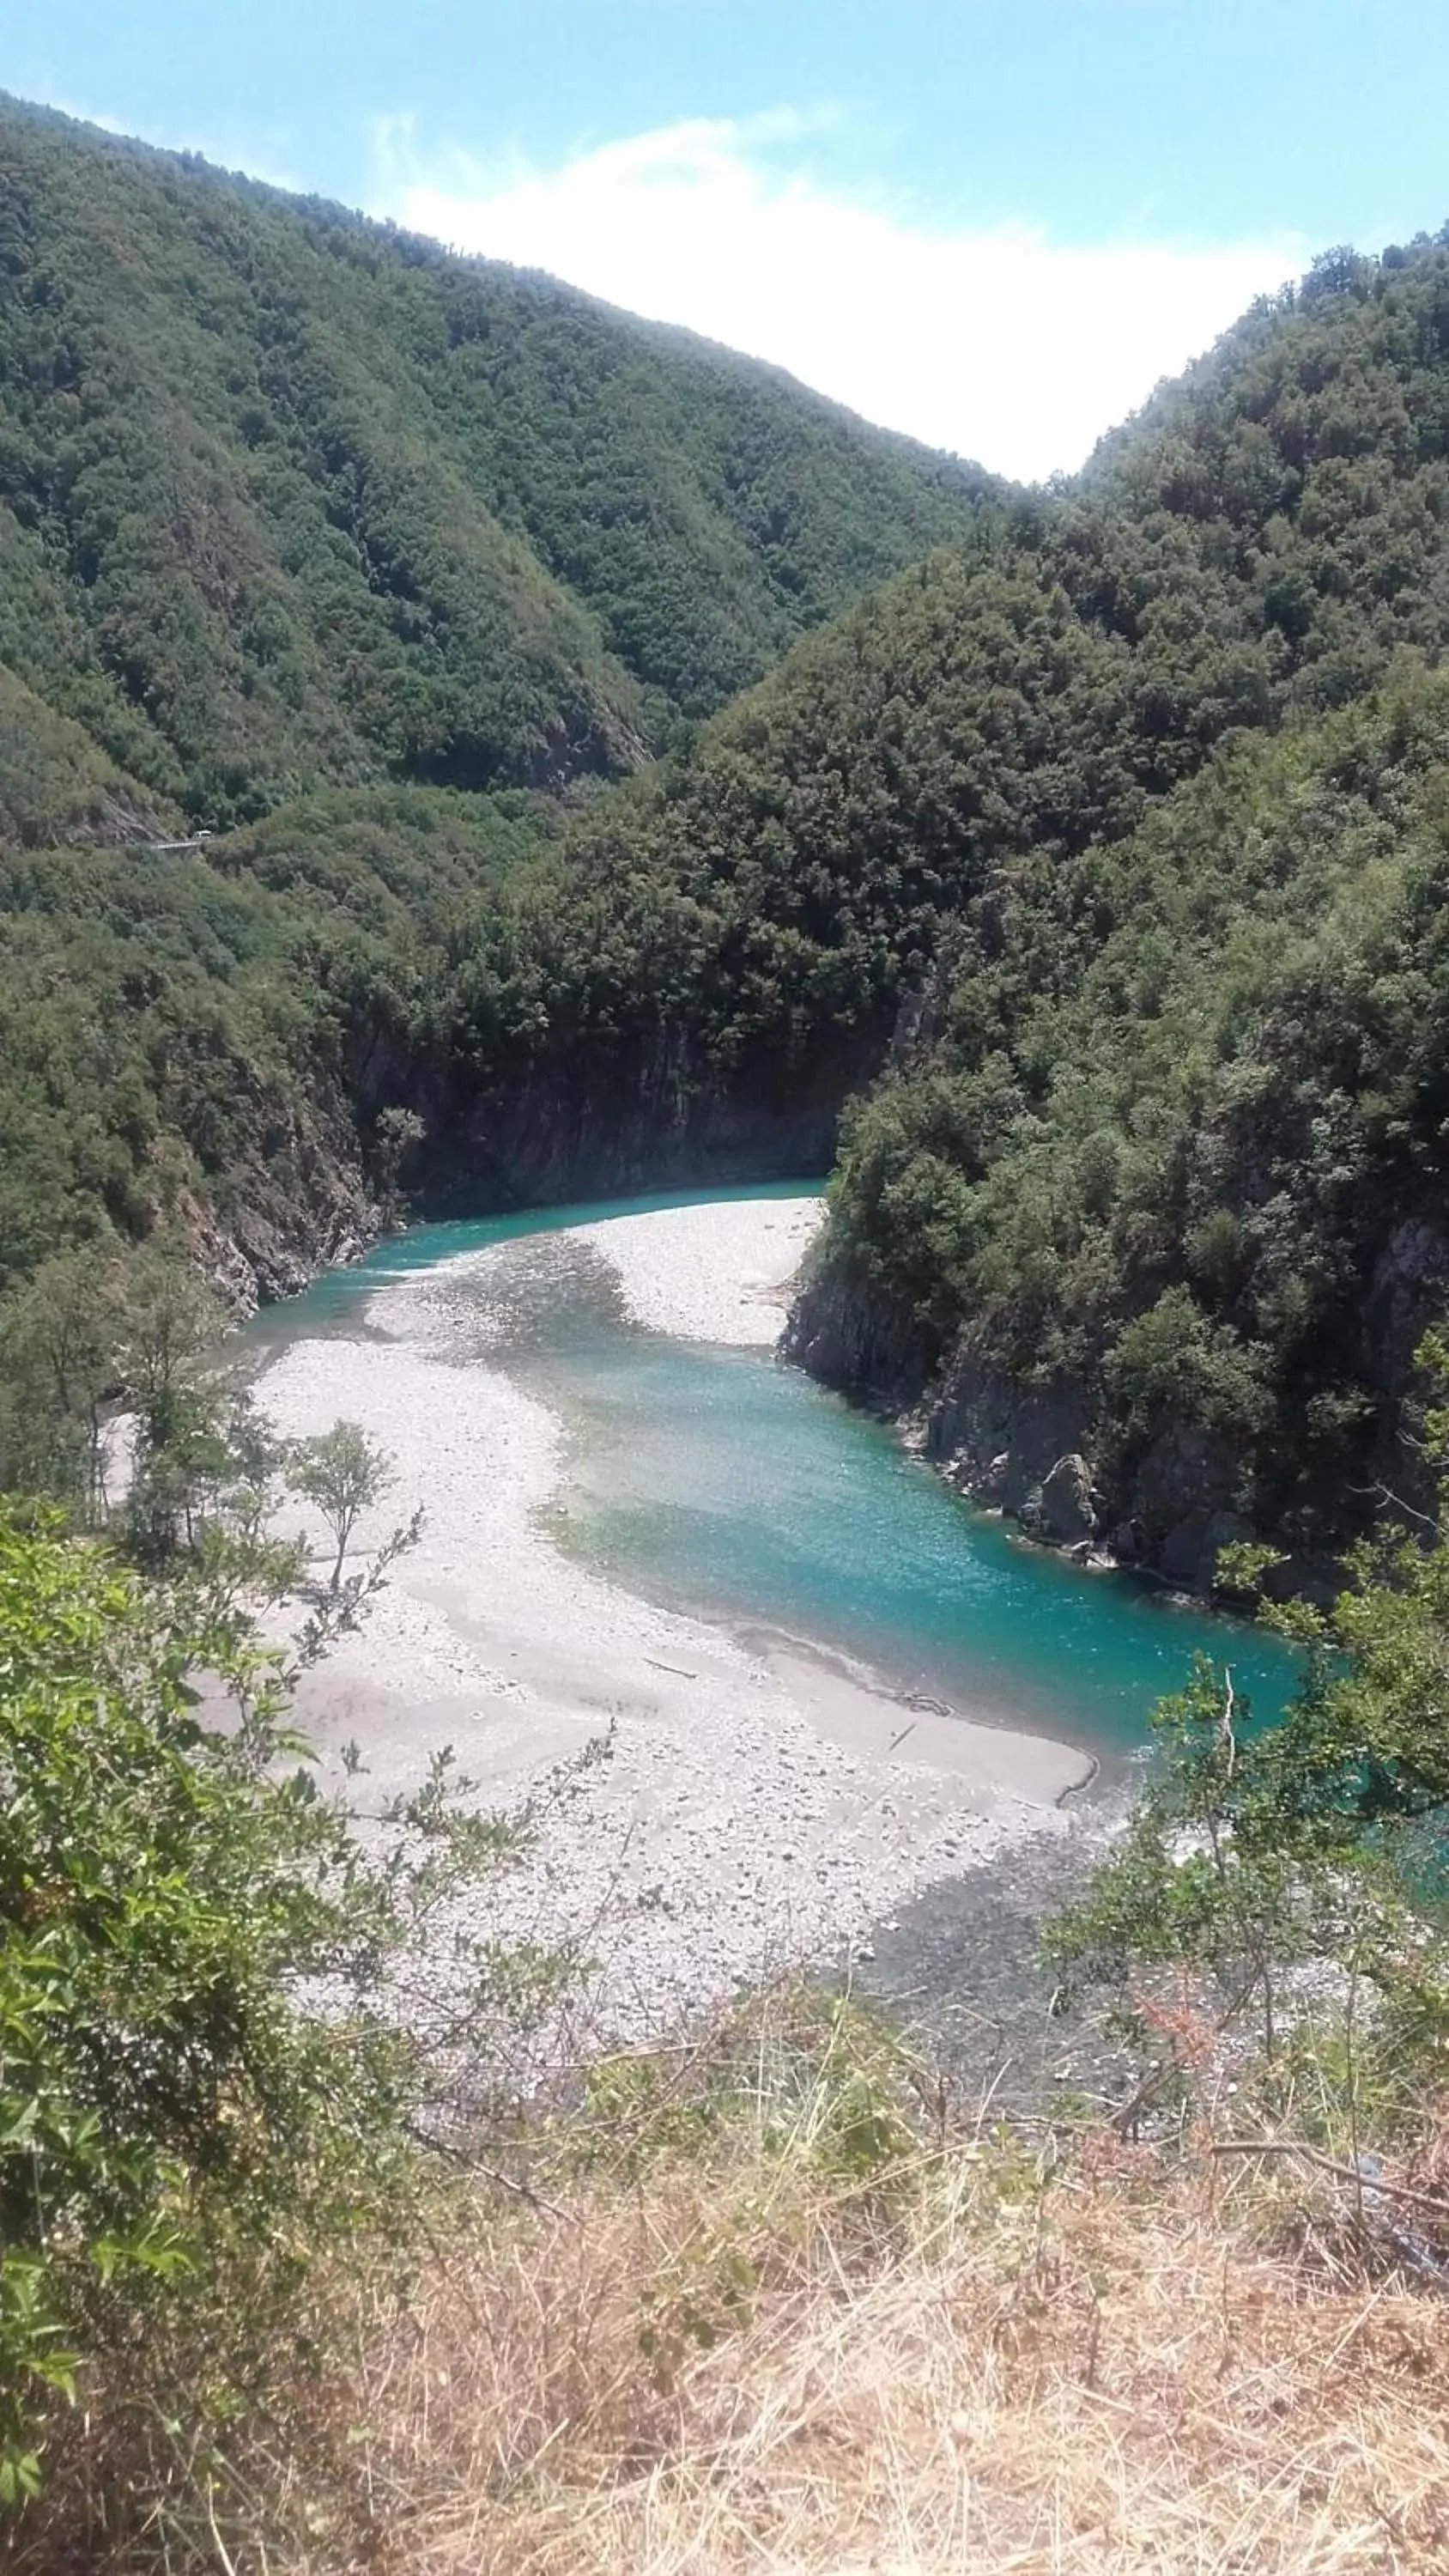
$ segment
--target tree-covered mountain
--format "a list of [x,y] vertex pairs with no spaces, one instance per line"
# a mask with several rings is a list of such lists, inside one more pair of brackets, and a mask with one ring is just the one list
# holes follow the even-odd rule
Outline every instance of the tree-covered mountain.
[[828,1275],[808,1304],[797,1347],[856,1385],[883,1371],[907,1395],[943,1371],[935,1434],[976,1484],[1008,1495],[1039,1513],[1036,1486],[1063,1451],[1082,1456],[1098,1497],[1071,1529],[1122,1524],[1121,1543],[1186,1580],[1204,1577],[1222,1534],[1250,1519],[1309,1551],[1335,1540],[1384,1478],[1413,1472],[1396,1439],[1414,1341],[1449,1281],[1440,1076],[1449,1000],[1440,948],[1439,828],[1449,703],[1432,667],[1449,633],[1449,251],[1430,241],[1376,263],[1334,254],[1293,294],[1256,309],[1214,354],[1103,449],[1075,488],[1007,503],[966,542],[926,561],[812,641],[675,763],[591,816],[571,845],[596,880],[656,890],[646,956],[673,955],[677,1019],[718,1073],[783,1099],[816,1068],[896,1052],[884,1088],[848,1115]]
[[87,831],[125,839],[134,810],[216,827],[255,817],[313,786],[399,779],[473,789],[618,772],[766,671],[799,632],[965,522],[987,478],[866,426],[772,370],[605,308],[545,278],[447,255],[435,244],[0,100],[0,837],[32,844]]
[[[1223,1527],[1252,1520],[1310,1549],[1331,1541],[1390,1467],[1414,1330],[1449,1279],[1438,1065],[1449,1002],[1438,932],[1449,619],[1449,243],[1325,259],[1108,440],[1073,484],[964,500],[961,480],[743,364],[519,278],[19,113],[3,128],[27,286],[3,311],[29,354],[4,377],[12,521],[0,701],[0,799],[11,813],[0,990],[7,1275],[99,1230],[143,1231],[167,1207],[270,1284],[328,1250],[397,1179],[419,1204],[457,1208],[827,1160],[849,1099],[829,1256],[798,1345],[847,1382],[936,1389],[936,1435],[975,1480],[1039,1511],[1034,1439],[1081,1456],[1093,1517],[1168,1569],[1200,1577]],[[683,726],[896,550],[917,553],[702,726]],[[234,819],[200,851],[48,848],[124,836],[140,811]],[[637,761],[647,740],[662,756],[574,810],[498,784]]]

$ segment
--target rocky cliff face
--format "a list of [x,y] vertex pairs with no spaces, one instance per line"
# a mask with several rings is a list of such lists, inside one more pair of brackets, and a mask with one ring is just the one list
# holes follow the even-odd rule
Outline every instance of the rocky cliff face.
[[650,1064],[626,1064],[598,1071],[555,1064],[532,1067],[515,1083],[498,1085],[463,1104],[443,1104],[419,1195],[429,1216],[459,1215],[695,1185],[719,1185],[823,1174],[833,1161],[840,1101],[847,1086],[828,1071],[796,1082],[698,1081],[672,1050]]
[[1397,1225],[1382,1247],[1370,1279],[1364,1317],[1364,1372],[1369,1387],[1384,1401],[1370,1469],[1375,1481],[1415,1510],[1431,1509],[1435,1500],[1435,1477],[1419,1446],[1411,1408],[1415,1352],[1426,1330],[1449,1314],[1449,1231],[1428,1216],[1415,1216]]
[[874,1298],[828,1258],[817,1266],[791,1308],[781,1346],[783,1356],[828,1386],[889,1412],[902,1412],[915,1402],[933,1364],[933,1348],[910,1317]]
[[[1220,1548],[1257,1535],[1243,1510],[1244,1462],[1224,1443],[1188,1425],[1176,1428],[1126,1461],[1105,1444],[1087,1386],[1070,1380],[1021,1385],[964,1351],[943,1356],[910,1318],[883,1305],[831,1251],[828,1242],[794,1305],[783,1345],[787,1357],[839,1390],[914,1420],[922,1452],[957,1491],[985,1508],[1000,1510],[1033,1538],[1097,1562],[1131,1568],[1181,1590],[1210,1591]],[[1293,1559],[1285,1588],[1332,1589],[1331,1568]]]
[[1176,1430],[1126,1465],[1106,1453],[1087,1389],[1071,1380],[1021,1386],[964,1355],[947,1368],[926,1414],[925,1449],[960,1492],[1017,1520],[1030,1536],[1049,1544],[1154,1574],[1176,1588],[1210,1590],[1219,1548],[1252,1535],[1250,1523],[1234,1508],[1243,1482],[1242,1463],[1222,1444],[1189,1427]]
[[313,1209],[305,1222],[277,1223],[257,1211],[241,1210],[227,1226],[210,1210],[197,1209],[189,1219],[183,1216],[183,1231],[198,1271],[238,1317],[247,1317],[261,1305],[299,1294],[320,1271],[359,1259],[385,1231],[383,1213],[359,1173],[339,1175],[324,1204]]
[[454,1218],[662,1189],[736,1184],[821,1175],[833,1164],[841,1103],[878,1069],[884,1037],[866,1032],[814,1052],[804,1064],[759,1048],[725,1067],[705,1056],[685,1029],[666,1023],[654,1035],[526,1056],[479,1081],[451,1054],[436,1063],[392,1055],[383,1041],[352,1073],[352,1091],[365,1132],[385,1106],[401,1104],[419,1114],[427,1139],[407,1160],[400,1179],[411,1207],[430,1219]]
[[[266,1154],[229,1179],[224,1198],[190,1201],[181,1216],[200,1267],[239,1312],[299,1291],[319,1269],[357,1257],[385,1231],[389,1209],[436,1221],[677,1188],[724,1186],[822,1175],[834,1159],[840,1103],[874,1071],[880,1048],[860,1040],[802,1068],[767,1059],[747,1060],[726,1075],[696,1062],[687,1039],[671,1031],[652,1049],[527,1062],[484,1086],[394,1051],[382,1035],[346,1070],[346,1093],[271,1126]],[[384,1109],[408,1109],[422,1122],[423,1140],[411,1146],[399,1174],[383,1176],[372,1140]],[[841,1382],[863,1382],[857,1352]]]

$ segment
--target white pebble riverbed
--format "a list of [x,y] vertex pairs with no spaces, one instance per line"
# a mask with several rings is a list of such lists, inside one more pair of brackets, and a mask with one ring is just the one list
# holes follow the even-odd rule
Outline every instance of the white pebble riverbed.
[[[349,1740],[363,1752],[369,1803],[418,1784],[432,1749],[451,1744],[484,1805],[513,1812],[533,1798],[538,1819],[526,1851],[478,1892],[479,1923],[502,1940],[568,1944],[588,1955],[586,2028],[591,2042],[641,2039],[671,2029],[775,1969],[842,1963],[912,1894],[1054,1824],[1060,1798],[1088,1776],[1090,1759],[1071,1746],[943,1715],[912,1716],[906,1750],[901,1705],[863,1673],[786,1640],[765,1644],[650,1604],[566,1557],[540,1517],[569,1474],[562,1420],[478,1353],[478,1335],[457,1330],[456,1285],[465,1276],[474,1315],[480,1286],[510,1258],[507,1244],[383,1288],[367,1302],[365,1336],[293,1342],[262,1375],[259,1396],[289,1438],[353,1419],[394,1456],[398,1483],[359,1541],[364,1549],[421,1503],[427,1516],[421,1545],[398,1563],[361,1627],[304,1686],[299,1712],[333,1786]],[[628,1312],[649,1327],[709,1341],[773,1341],[788,1282],[820,1221],[818,1199],[722,1203],[604,1221],[576,1233],[616,1273]]]

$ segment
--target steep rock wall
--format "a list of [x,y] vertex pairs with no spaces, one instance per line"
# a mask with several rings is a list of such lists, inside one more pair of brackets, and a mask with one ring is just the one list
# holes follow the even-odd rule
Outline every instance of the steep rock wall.
[[[1221,1547],[1257,1535],[1242,1508],[1245,1464],[1226,1444],[1187,1424],[1173,1429],[1146,1449],[1124,1459],[1104,1441],[1088,1387],[1072,1380],[1021,1384],[967,1352],[945,1354],[909,1316],[890,1307],[856,1276],[827,1240],[790,1313],[783,1354],[827,1384],[912,1422],[923,1455],[964,1497],[1010,1517],[1038,1541],[1158,1578],[1175,1589],[1209,1592]],[[1284,1570],[1283,1589],[1332,1590],[1332,1568],[1314,1560],[1294,1557]]]
[[[460,1219],[660,1190],[749,1184],[821,1176],[834,1160],[840,1105],[876,1068],[881,1046],[861,1037],[821,1053],[806,1067],[757,1054],[726,1071],[697,1061],[686,1037],[670,1032],[649,1048],[624,1046],[523,1061],[476,1085],[457,1066],[407,1054],[377,1030],[349,1064],[329,1096],[271,1133],[271,1149],[209,1201],[199,1192],[186,1217],[198,1264],[239,1311],[299,1291],[320,1268],[359,1257],[392,1221]],[[406,1108],[424,1131],[394,1172],[376,1147],[379,1113]]]

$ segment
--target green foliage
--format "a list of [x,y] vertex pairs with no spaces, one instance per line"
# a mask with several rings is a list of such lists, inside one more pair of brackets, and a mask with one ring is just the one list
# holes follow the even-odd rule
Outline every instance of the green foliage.
[[1212,1322],[1196,1304],[1189,1290],[1181,1284],[1165,1289],[1155,1304],[1124,1325],[1105,1363],[1107,1379],[1126,1437],[1145,1442],[1173,1423],[1190,1423],[1240,1442],[1252,1438],[1267,1410],[1259,1353],[1244,1353],[1231,1325]]
[[[421,1787],[375,1813],[364,1849],[352,1805],[320,1796],[289,1714],[297,1681],[362,1614],[418,1522],[397,1529],[344,1584],[342,1562],[358,1511],[391,1484],[391,1461],[348,1424],[293,1454],[215,1364],[216,1308],[174,1249],[157,1244],[103,1267],[64,1255],[10,1302],[6,1330],[47,1413],[34,1464],[90,1523],[106,1518],[105,1431],[115,1402],[134,1407],[135,1471],[124,1505],[109,1497],[110,1544],[42,1502],[0,1503],[0,2508],[32,2497],[69,2402],[104,2384],[113,2436],[133,2408],[141,2483],[127,2501],[127,2469],[102,2482],[106,2511],[152,2513],[157,2423],[204,2487],[234,2425],[288,2369],[306,2370],[308,2277],[358,2239],[401,2246],[431,2176],[423,2142],[453,2096],[462,2053],[476,2097],[499,2039],[519,2033],[558,1996],[563,1962],[501,1948],[458,1897],[519,1843],[522,1826],[477,1812],[449,1749],[434,1756]],[[268,1642],[300,1583],[301,1550],[270,1535],[271,1512],[286,1480],[318,1496],[338,1538],[332,1582],[286,1651]]]
[[602,2161],[613,2171],[637,2175],[664,2158],[682,2155],[706,2164],[716,2155],[728,2159],[743,2131],[774,2166],[862,2187],[899,2174],[914,2152],[913,2107],[919,2098],[923,2070],[891,2021],[873,2008],[814,1984],[784,1982],[721,2018],[700,2041],[693,2059],[683,2070],[669,2054],[605,2056],[590,2066],[577,2119],[569,2134],[569,2154],[588,2167]]
[[340,1589],[346,1552],[359,1518],[383,1499],[395,1480],[387,1454],[356,1424],[340,1419],[328,1431],[294,1444],[287,1463],[288,1480],[295,1491],[318,1507],[337,1547],[329,1587],[334,1594]]
[[[97,1547],[68,1541],[54,1521],[8,1517],[0,1527],[0,2435],[13,2480],[34,2481],[38,2431],[89,2355],[155,2297],[223,2293],[228,2265],[260,2258],[300,2276],[309,2229],[329,2237],[384,2205],[398,2168],[408,2051],[363,2002],[390,1934],[388,1904],[360,1871],[349,1830],[298,1771],[275,1768],[286,1692],[257,1660],[247,1620],[209,1585],[150,1591]],[[247,1723],[217,1732],[202,1722],[187,1672],[203,1666],[238,1693]],[[327,1976],[357,2007],[317,2020],[294,2002],[298,1979]]]
[[[1245,321],[1058,491],[994,495],[755,370],[553,288],[12,108],[0,528],[0,735],[0,1261],[15,1282],[60,1251],[218,1220],[267,1277],[389,1213],[567,1186],[631,1124],[738,1113],[766,1135],[878,1085],[847,1110],[834,1203],[836,1258],[916,1326],[922,1350],[1078,1388],[1112,1490],[1173,1439],[1211,1452],[1222,1501],[1314,1551],[1352,1532],[1385,1424],[1386,1376],[1367,1324],[1373,1277],[1397,1229],[1443,1196],[1445,686],[1432,667],[1449,634],[1449,245],[1332,262]],[[190,851],[104,847],[149,825],[142,810],[232,825]],[[651,773],[573,802],[517,791],[630,765],[647,742],[665,752]],[[843,611],[711,722],[689,727],[829,612]],[[923,558],[853,607],[856,590],[916,550]]]
[[1197,1425],[1242,1461],[1243,1495],[1260,1524],[1317,1545],[1351,1528],[1385,1410],[1385,1365],[1366,1324],[1366,1285],[1397,1227],[1442,1192],[1449,965],[1444,946],[1444,763],[1449,697],[1443,678],[1406,664],[1354,710],[1220,750],[1200,776],[1159,802],[1129,839],[1067,865],[1030,858],[1003,875],[954,933],[952,980],[935,1043],[849,1116],[835,1201],[839,1244],[880,1290],[1007,1375],[1074,1378],[1087,1392],[1104,1454],[1139,1455],[1169,1429]]
[[121,840],[180,809],[208,827],[253,819],[311,784],[396,777],[461,787],[538,784],[629,768],[679,717],[707,713],[767,668],[796,634],[965,521],[982,480],[860,424],[769,370],[613,313],[548,280],[468,260],[317,201],[301,201],[4,101],[0,234],[0,663],[51,710],[38,739],[21,735],[0,680],[0,816],[26,844],[80,834]]
[[[1200,1661],[1187,1691],[1155,1712],[1160,1753],[1120,1849],[1098,1872],[1087,1898],[1052,1927],[1048,1946],[1068,1978],[1129,1992],[1144,1972],[1172,1964],[1208,1974],[1227,2018],[1258,2010],[1270,2054],[1288,1972],[1311,1961],[1337,1969],[1350,1999],[1361,1982],[1378,2000],[1360,2049],[1400,2115],[1442,2084],[1449,2045],[1449,1740],[1444,1723],[1444,1678],[1449,1629],[1449,1418],[1440,1408],[1429,1415],[1439,1486],[1436,1518],[1414,1534],[1388,1527],[1352,1551],[1346,1586],[1328,1611],[1301,1602],[1263,1609],[1264,1618],[1306,1650],[1304,1679],[1282,1722],[1258,1727],[1225,1674]],[[1241,1586],[1261,1582],[1270,1568],[1266,1551],[1237,1550],[1228,1571]],[[1449,1355],[1442,1337],[1430,1336],[1419,1357],[1443,1388]]]
[[265,1440],[248,1397],[233,1394],[215,1368],[215,1352],[226,1310],[193,1271],[180,1244],[158,1239],[129,1254],[114,1242],[55,1256],[0,1306],[0,1487],[66,1502],[82,1526],[101,1527],[112,1518],[112,1427],[119,1413],[131,1437],[122,1520],[135,1553],[158,1562],[195,1543],[204,1524],[232,1499],[257,1534],[269,1476]]
[[59,1254],[41,1266],[33,1281],[0,1304],[0,1490],[46,1493],[72,1503],[84,1523],[98,1523],[106,1509],[105,1423],[117,1380],[120,1291],[115,1258],[93,1252]]
[[[461,911],[497,901],[497,889],[557,835],[559,812],[542,798],[466,799],[436,791],[384,789],[322,793],[270,822],[210,844],[211,854],[59,851],[0,859],[0,908],[7,928],[0,977],[0,1284],[20,1280],[60,1248],[134,1239],[157,1226],[192,1227],[203,1204],[257,1241],[303,1242],[364,1205],[359,1092],[369,1114],[409,1108],[389,1097],[387,1059],[422,1012]],[[399,1181],[384,1142],[375,1182],[389,1192]]]

